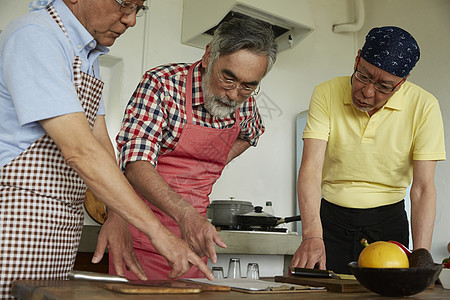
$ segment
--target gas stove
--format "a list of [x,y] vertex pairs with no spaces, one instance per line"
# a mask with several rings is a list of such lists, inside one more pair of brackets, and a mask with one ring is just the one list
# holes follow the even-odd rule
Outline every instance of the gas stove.
[[283,233],[287,233],[288,229],[286,228],[281,227],[263,226],[215,226],[218,231],[224,230],[225,231],[244,231],[249,232],[247,231],[254,232],[266,232]]

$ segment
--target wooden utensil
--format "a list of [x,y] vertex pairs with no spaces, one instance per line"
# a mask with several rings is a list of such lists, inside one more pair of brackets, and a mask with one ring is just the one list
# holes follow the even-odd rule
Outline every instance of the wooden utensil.
[[175,294],[198,293],[206,291],[211,292],[227,292],[231,290],[231,288],[227,286],[212,285],[199,283],[190,282],[182,280],[148,280],[144,281],[138,280],[130,280],[129,283],[108,283],[104,284],[104,288],[117,292],[129,294]]
[[92,192],[88,189],[85,195],[84,206],[88,214],[93,220],[102,225],[106,220],[108,216],[105,205],[101,201],[96,198]]
[[184,288],[165,286],[150,286],[138,285],[115,283],[109,283],[103,285],[106,289],[117,292],[127,294],[189,294],[200,293],[202,289],[196,288]]

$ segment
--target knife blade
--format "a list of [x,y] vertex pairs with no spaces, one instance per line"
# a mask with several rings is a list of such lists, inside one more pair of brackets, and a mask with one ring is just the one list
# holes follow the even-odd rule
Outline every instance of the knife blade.
[[160,287],[164,287],[178,289],[192,289],[196,288],[205,291],[228,291],[232,288],[225,286],[221,286],[204,284],[171,279],[163,280],[129,280],[123,277],[119,276],[100,273],[94,272],[74,270],[68,273],[69,279],[74,280],[86,280],[103,282],[112,283],[125,283],[133,285],[145,286]]
[[72,280],[89,280],[93,281],[114,282],[118,282],[127,283],[130,281],[124,277],[94,272],[85,271],[73,270],[68,273],[68,278]]
[[119,276],[87,271],[72,270],[68,274],[69,279],[74,280],[83,280],[98,281],[112,283],[126,283],[136,285],[158,286],[161,287],[188,287],[188,283],[175,280],[130,280],[124,277]]

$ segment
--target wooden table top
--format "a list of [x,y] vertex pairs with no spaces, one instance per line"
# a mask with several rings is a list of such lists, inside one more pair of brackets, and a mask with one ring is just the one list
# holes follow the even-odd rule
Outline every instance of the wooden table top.
[[[14,296],[22,300],[42,300],[46,299],[57,300],[70,300],[78,299],[89,300],[94,299],[98,300],[131,299],[139,300],[150,299],[154,300],[175,299],[212,299],[216,300],[229,299],[237,300],[242,299],[250,300],[255,299],[261,300],[268,299],[286,300],[293,299],[344,299],[395,299],[391,297],[383,297],[371,292],[344,293],[326,292],[328,291],[316,292],[273,294],[266,293],[264,294],[252,294],[233,291],[223,292],[203,292],[196,294],[148,294],[142,295],[118,293],[105,289],[103,283],[87,281],[57,280],[19,280],[14,283],[13,292]],[[408,297],[408,299],[450,299],[450,290],[444,290],[441,285],[436,285],[435,287],[415,295]]]

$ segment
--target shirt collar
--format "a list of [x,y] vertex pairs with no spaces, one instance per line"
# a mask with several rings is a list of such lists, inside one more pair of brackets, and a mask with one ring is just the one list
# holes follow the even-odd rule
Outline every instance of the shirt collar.
[[389,108],[393,110],[402,110],[404,106],[404,95],[403,97],[404,91],[404,84],[407,82],[403,83],[401,87],[395,92],[384,106],[384,107]]
[[[404,87],[403,86],[408,82],[404,82],[400,88],[400,89],[395,92],[389,99],[387,102],[380,110],[387,108],[394,110],[402,110],[404,103],[403,91]],[[351,82],[349,79],[349,83],[350,87],[344,99],[344,104],[349,105],[353,105],[351,95]]]
[[202,64],[200,61],[195,67],[193,73],[193,87],[195,92],[193,94],[192,101],[192,105],[195,106],[203,105],[204,101],[203,99],[202,84],[201,64]]
[[62,0],[54,0],[53,5],[57,11],[61,19],[70,38],[71,43],[75,51],[78,53],[85,51],[89,52],[95,49],[96,56],[108,53],[109,49],[106,47],[97,43],[83,25],[79,21],[71,11]]

